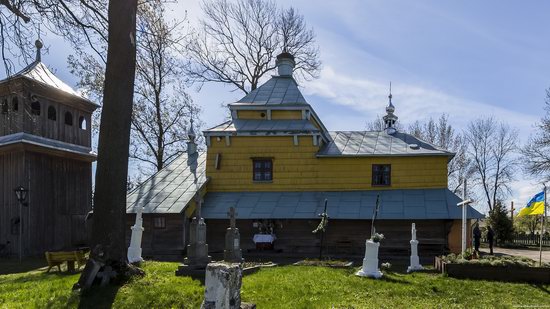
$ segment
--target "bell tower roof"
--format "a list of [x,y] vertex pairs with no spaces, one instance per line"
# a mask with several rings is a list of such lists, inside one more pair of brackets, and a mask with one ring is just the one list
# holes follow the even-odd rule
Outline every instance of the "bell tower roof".
[[48,68],[41,60],[41,50],[43,46],[42,42],[36,39],[35,43],[36,49],[36,59],[26,67],[20,71],[0,81],[1,84],[20,78],[24,78],[33,82],[36,82],[45,87],[56,90],[75,97],[96,107],[100,106],[84,97],[52,73]]

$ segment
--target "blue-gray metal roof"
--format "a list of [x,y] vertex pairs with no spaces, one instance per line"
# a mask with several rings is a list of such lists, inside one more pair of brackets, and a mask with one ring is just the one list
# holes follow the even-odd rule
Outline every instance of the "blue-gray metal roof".
[[155,174],[127,195],[127,213],[136,213],[139,207],[144,207],[143,213],[179,213],[183,212],[196,193],[198,188],[202,188],[206,184],[207,180],[205,173],[206,161],[206,153],[200,153],[198,160],[197,175],[198,181],[194,184],[194,177],[187,163],[187,155],[185,152],[164,168]]
[[[455,205],[462,200],[448,189],[401,189],[399,190],[377,190],[355,191],[321,192],[210,192],[206,194],[202,210],[203,217],[207,219],[226,219],[229,207],[235,207],[238,214],[237,219],[318,219],[318,214],[323,211],[324,199],[328,199],[327,211],[331,219],[371,219],[377,195],[380,194],[380,211],[378,215],[378,219],[461,219],[461,208]],[[469,206],[468,213],[468,218],[482,218],[485,216]]]
[[272,78],[262,85],[249,93],[244,97],[235,103],[229,105],[231,106],[246,105],[308,105],[308,104],[300,91],[296,82],[291,76],[272,76]]
[[320,130],[307,120],[258,120],[236,119],[235,120],[231,120],[205,131],[210,133],[215,132],[319,132]]
[[23,69],[17,73],[5,79],[0,81],[1,83],[21,77],[29,79],[55,89],[59,90],[77,97],[82,99],[95,106],[99,107],[99,105],[95,103],[90,101],[79,93],[75,91],[72,87],[68,85],[55,76],[48,68],[45,64],[38,60],[33,62]]
[[330,133],[332,141],[324,146],[318,153],[317,156],[376,156],[385,155],[405,156],[428,155],[438,155],[453,156],[454,154],[445,150],[440,149],[409,134],[398,132],[393,134],[389,134],[384,131],[336,131]]
[[90,147],[81,146],[47,138],[26,133],[20,132],[19,133],[9,134],[11,135],[0,136],[0,147],[21,143],[43,147],[48,149],[55,150],[72,153],[93,158],[97,157]]

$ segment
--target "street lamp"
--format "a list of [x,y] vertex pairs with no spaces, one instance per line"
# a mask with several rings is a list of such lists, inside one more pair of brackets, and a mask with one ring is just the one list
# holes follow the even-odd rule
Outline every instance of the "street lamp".
[[22,258],[22,207],[27,205],[26,201],[28,193],[28,190],[23,187],[24,186],[20,186],[14,189],[16,196],[19,203],[19,258],[21,264]]

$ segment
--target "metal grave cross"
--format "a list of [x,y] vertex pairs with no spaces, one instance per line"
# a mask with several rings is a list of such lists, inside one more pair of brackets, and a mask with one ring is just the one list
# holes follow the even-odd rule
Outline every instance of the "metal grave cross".
[[228,215],[230,219],[230,225],[231,229],[235,229],[236,227],[236,216],[235,209],[234,207],[230,207],[228,214]]

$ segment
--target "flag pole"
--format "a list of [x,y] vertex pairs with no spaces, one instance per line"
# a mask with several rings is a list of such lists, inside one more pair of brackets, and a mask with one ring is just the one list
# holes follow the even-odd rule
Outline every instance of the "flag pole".
[[546,211],[547,205],[546,200],[547,202],[546,196],[546,192],[547,190],[545,182],[544,185],[544,213],[542,214],[541,227],[540,235],[539,254],[539,266],[542,267],[542,246],[544,231],[545,223]]

